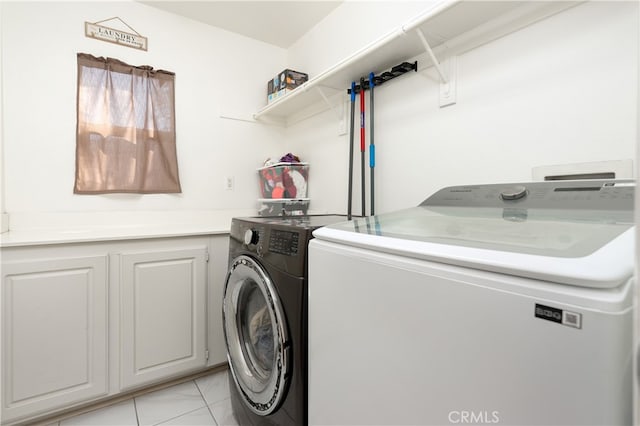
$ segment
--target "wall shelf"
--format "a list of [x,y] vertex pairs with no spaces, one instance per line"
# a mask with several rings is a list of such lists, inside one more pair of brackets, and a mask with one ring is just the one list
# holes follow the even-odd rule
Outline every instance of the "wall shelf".
[[[394,30],[379,38],[333,66],[313,77],[286,96],[264,107],[252,115],[254,119],[269,122],[275,121],[290,124],[289,119],[298,112],[322,100],[316,89],[321,88],[328,88],[345,93],[351,82],[371,73],[383,71],[397,64],[424,53],[424,45],[419,35],[420,31],[441,61],[444,56],[457,55],[503,36],[581,3],[580,1],[474,1],[444,0]],[[420,71],[435,65],[432,60],[420,62]]]

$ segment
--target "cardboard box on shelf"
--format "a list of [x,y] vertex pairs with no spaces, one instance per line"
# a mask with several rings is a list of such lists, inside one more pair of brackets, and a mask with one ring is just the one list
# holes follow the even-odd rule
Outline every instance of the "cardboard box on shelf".
[[290,92],[301,85],[308,80],[308,74],[289,69],[285,69],[268,82],[267,92],[268,98],[268,103],[270,103]]

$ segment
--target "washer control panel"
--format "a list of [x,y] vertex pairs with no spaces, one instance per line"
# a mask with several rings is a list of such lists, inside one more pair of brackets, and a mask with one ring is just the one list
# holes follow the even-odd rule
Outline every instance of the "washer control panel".
[[602,210],[633,210],[635,186],[635,180],[589,180],[575,181],[555,181],[508,184],[473,185],[448,187],[437,192],[419,205],[423,206],[472,207],[507,207],[547,209],[579,209]]

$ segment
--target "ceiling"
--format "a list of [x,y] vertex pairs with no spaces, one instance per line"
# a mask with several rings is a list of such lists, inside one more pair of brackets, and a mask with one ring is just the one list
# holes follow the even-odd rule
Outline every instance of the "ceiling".
[[290,47],[293,43],[325,17],[343,1],[337,1],[290,0],[286,1],[247,1],[243,0],[229,1],[203,0],[195,1],[180,1],[148,0],[141,3],[233,32],[284,48]]

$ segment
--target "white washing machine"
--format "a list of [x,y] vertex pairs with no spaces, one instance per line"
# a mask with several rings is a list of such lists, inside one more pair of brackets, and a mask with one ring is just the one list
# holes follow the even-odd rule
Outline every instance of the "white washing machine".
[[634,251],[633,202],[635,183],[631,181],[562,181],[514,184],[458,186],[442,189],[417,207],[316,229],[309,248],[309,425],[403,424],[620,425],[632,423],[632,330]]

